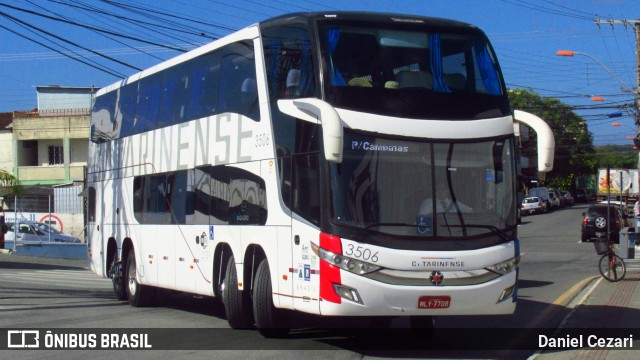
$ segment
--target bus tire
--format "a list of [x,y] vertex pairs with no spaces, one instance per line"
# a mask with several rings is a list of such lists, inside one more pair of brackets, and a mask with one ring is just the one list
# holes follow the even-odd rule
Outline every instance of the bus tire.
[[288,333],[288,329],[284,326],[280,311],[273,306],[273,297],[272,288],[269,265],[267,260],[263,259],[258,266],[256,271],[253,288],[253,310],[256,326],[261,335],[268,338],[283,337]]
[[236,329],[245,329],[250,327],[251,325],[248,311],[246,311],[246,300],[243,296],[243,291],[238,290],[238,281],[234,258],[232,255],[227,262],[225,273],[221,286],[222,301],[224,306],[226,317],[230,327]]
[[127,300],[126,286],[125,277],[123,273],[122,264],[117,262],[117,256],[118,255],[114,254],[112,262],[109,269],[109,274],[111,278],[114,292],[115,295],[118,300]]
[[130,248],[127,258],[125,270],[126,295],[130,304],[135,307],[143,307],[149,305],[153,299],[153,288],[145,285],[139,284],[137,281],[137,267],[134,249]]

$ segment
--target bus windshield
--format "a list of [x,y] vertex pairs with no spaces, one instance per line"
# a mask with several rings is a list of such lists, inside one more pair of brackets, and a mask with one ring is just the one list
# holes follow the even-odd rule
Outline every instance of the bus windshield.
[[432,29],[422,24],[378,24],[350,22],[328,22],[321,28],[320,37],[324,62],[324,89],[326,100],[336,107],[391,116],[427,119],[468,120],[504,116],[510,113],[501,74],[494,54],[484,34],[473,27],[461,27],[444,30]]
[[333,223],[369,232],[427,240],[460,239],[492,235],[497,242],[506,240],[501,233],[512,230],[516,220],[514,179],[515,175],[513,145],[511,138],[501,138],[471,142],[436,142],[399,140],[345,130],[343,163],[330,165],[329,170],[332,205],[331,219]]

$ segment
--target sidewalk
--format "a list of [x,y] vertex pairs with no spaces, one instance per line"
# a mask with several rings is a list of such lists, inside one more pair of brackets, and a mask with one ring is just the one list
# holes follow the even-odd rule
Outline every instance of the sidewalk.
[[[559,329],[560,333],[583,334],[583,347],[569,350],[554,349],[541,351],[530,359],[637,359],[640,355],[640,291],[640,269],[636,268],[629,268],[624,279],[618,282],[609,282],[601,277],[595,277],[574,299],[571,304],[572,310],[565,318]],[[624,337],[629,338],[632,349],[628,346],[623,349],[612,348],[602,349],[589,348],[587,339],[592,333],[598,336]],[[629,265],[636,266],[639,260],[631,260]]]
[[70,267],[89,268],[87,259],[76,259],[52,258],[34,256],[24,256],[12,254],[4,249],[6,251],[0,251],[0,268],[21,267],[28,265],[35,267],[44,267],[59,266]]

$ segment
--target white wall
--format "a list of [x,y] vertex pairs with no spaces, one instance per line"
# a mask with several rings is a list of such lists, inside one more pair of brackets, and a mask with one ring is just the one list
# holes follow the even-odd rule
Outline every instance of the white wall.
[[11,131],[5,130],[0,130],[0,169],[10,173],[13,173],[14,161],[13,155],[14,149],[12,135]]

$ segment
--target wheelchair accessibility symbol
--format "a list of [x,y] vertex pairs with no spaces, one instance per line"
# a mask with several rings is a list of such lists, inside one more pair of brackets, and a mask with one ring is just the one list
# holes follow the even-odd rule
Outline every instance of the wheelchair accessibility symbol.
[[428,216],[418,216],[416,219],[416,223],[417,227],[416,228],[418,233],[422,235],[428,235],[432,234],[433,231],[432,226],[432,218]]

